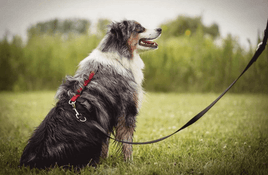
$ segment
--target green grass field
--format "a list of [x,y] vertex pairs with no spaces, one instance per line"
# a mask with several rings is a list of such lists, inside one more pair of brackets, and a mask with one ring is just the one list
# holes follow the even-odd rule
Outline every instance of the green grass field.
[[[228,94],[200,120],[196,123],[188,128],[166,140],[155,144],[134,146],[133,162],[124,162],[120,156],[116,153],[116,148],[111,145],[109,158],[102,161],[98,168],[87,167],[82,170],[80,174],[160,174],[261,174],[268,174],[268,95],[258,94]],[[55,92],[2,93],[2,91],[0,101],[0,174],[10,174],[14,175],[19,174],[75,174],[71,171],[67,171],[57,168],[48,171],[24,168],[18,168],[20,156],[27,141],[34,129],[43,119],[55,103],[54,96]],[[138,120],[134,141],[145,141],[155,139],[171,133],[180,127],[217,97],[218,94],[202,94],[148,93],[144,101]]]

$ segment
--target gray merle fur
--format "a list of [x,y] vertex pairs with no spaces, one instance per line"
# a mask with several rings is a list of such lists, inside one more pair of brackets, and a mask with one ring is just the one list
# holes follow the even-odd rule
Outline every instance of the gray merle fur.
[[[99,161],[102,144],[106,141],[107,137],[95,127],[95,123],[101,126],[108,133],[113,132],[113,128],[117,125],[119,117],[124,117],[126,126],[135,127],[135,117],[138,113],[137,102],[134,97],[137,92],[137,85],[131,71],[127,70],[124,74],[118,72],[117,68],[113,66],[103,64],[94,60],[88,62],[83,69],[79,69],[74,76],[67,76],[66,79],[59,88],[57,95],[58,101],[42,122],[35,130],[24,150],[20,160],[20,166],[27,166],[39,168],[48,168],[56,165],[61,166],[73,166],[79,168],[89,165],[96,165]],[[102,52],[116,52],[122,56],[129,57],[127,49],[126,40],[135,29],[134,22],[124,21],[126,22],[116,23],[112,24],[107,34],[107,41],[101,44]],[[89,75],[92,70],[96,73],[92,80],[84,90],[79,100],[85,101],[89,104],[90,108],[86,108],[77,101],[77,109],[82,116],[87,118],[87,122],[83,123],[77,120],[72,106],[68,104],[69,100],[82,85]]]

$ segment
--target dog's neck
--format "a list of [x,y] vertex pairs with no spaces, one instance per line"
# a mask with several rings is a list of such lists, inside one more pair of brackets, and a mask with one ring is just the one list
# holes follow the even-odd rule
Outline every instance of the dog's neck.
[[96,63],[106,66],[111,66],[115,69],[117,73],[121,74],[123,76],[132,76],[134,79],[137,85],[138,105],[138,110],[141,106],[141,102],[143,98],[143,91],[142,84],[144,77],[143,73],[144,63],[140,57],[139,54],[135,53],[133,59],[129,59],[125,57],[120,56],[118,53],[107,52],[103,52],[97,48],[97,49],[93,50],[91,54],[83,60],[80,62],[79,67],[76,73],[76,76],[80,76],[85,72],[90,71],[89,65]]
[[114,66],[117,71],[123,75],[129,74],[129,72],[131,72],[136,82],[141,88],[144,77],[142,71],[144,67],[144,63],[140,57],[138,53],[135,52],[133,58],[131,59],[122,56],[115,52],[103,52],[98,48],[94,50],[93,50],[91,54],[86,58],[80,62],[78,72],[88,69],[88,65],[89,65],[91,61],[95,61],[101,63],[99,64]]
[[[134,52],[133,56],[134,57],[130,59],[125,57],[121,56],[118,54],[113,55],[113,59],[120,63],[123,68],[124,68],[132,73],[137,84],[141,86],[144,78],[142,70],[144,69],[144,63],[138,53]],[[103,53],[109,55],[112,53]]]
[[142,85],[143,79],[144,79],[142,70],[144,69],[144,63],[142,59],[141,58],[138,53],[134,52],[133,56],[134,57],[130,59],[128,58],[119,56],[119,54],[117,58],[115,57],[116,60],[127,70],[131,71],[131,72],[133,75],[137,84]]
[[116,52],[120,55],[124,57],[129,58],[129,59],[133,57],[133,55],[130,51],[128,46],[125,44],[123,44],[120,42],[118,40],[115,36],[116,35],[108,34],[104,36],[104,37],[99,44],[97,48],[98,49],[103,52],[109,52],[111,53]]

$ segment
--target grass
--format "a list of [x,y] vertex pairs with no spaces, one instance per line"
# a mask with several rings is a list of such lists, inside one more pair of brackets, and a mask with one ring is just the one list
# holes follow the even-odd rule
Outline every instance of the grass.
[[[114,146],[110,147],[110,155],[108,159],[102,161],[98,168],[87,167],[82,170],[80,174],[267,174],[268,172],[268,101],[268,95],[258,94],[228,94],[201,119],[195,124],[166,140],[155,144],[134,146],[133,163],[125,163],[120,156],[116,154]],[[76,174],[71,171],[64,171],[58,167],[48,171],[24,168],[18,168],[20,156],[27,141],[34,129],[42,120],[55,103],[53,99],[55,92],[42,92],[12,93],[2,92],[0,102],[0,174]],[[217,97],[217,94],[202,94],[148,93],[145,101],[138,117],[137,129],[134,139],[136,141],[145,141],[155,139],[171,133],[184,124],[192,117]]]

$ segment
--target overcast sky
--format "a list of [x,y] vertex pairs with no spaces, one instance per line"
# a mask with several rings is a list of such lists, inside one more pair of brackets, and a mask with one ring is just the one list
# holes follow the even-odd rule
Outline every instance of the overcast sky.
[[139,22],[146,27],[151,28],[156,27],[165,22],[174,19],[179,15],[197,16],[201,15],[205,24],[209,25],[215,22],[220,26],[220,34],[224,37],[229,33],[240,38],[239,40],[244,46],[248,45],[247,42],[248,37],[255,45],[258,30],[263,31],[266,25],[268,14],[268,0],[160,0],[99,0],[95,1],[91,0],[0,0],[0,37],[2,38],[7,30],[13,35],[17,34],[21,36],[25,39],[27,35],[26,31],[29,26],[38,22],[57,18],[61,19],[79,17],[89,19],[92,23],[96,22],[98,18],[108,18],[114,21],[119,21],[123,19],[133,19]]

